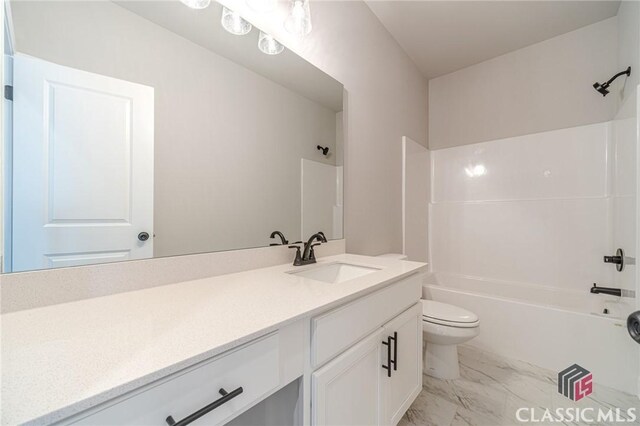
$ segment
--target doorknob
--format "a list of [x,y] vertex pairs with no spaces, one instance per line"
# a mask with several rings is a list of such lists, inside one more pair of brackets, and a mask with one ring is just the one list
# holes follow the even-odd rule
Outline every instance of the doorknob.
[[143,242],[148,240],[149,238],[149,234],[146,232],[142,232],[138,234],[138,240],[143,241]]
[[632,339],[638,343],[640,343],[640,311],[636,311],[629,315],[627,321],[627,328],[630,335]]

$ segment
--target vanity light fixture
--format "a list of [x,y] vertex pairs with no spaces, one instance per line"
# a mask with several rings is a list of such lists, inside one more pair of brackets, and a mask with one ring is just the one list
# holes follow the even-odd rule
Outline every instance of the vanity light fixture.
[[237,35],[245,35],[249,33],[252,29],[252,25],[247,21],[240,16],[240,14],[227,8],[223,6],[223,9],[221,21],[223,28],[232,34]]
[[282,53],[285,47],[279,42],[271,35],[260,31],[259,37],[258,44],[259,49],[264,53],[268,55],[276,55]]
[[304,36],[310,33],[312,29],[309,2],[309,0],[291,0],[291,4],[289,14],[286,19],[284,25],[286,30],[290,33],[297,36]]
[[207,8],[210,4],[212,0],[180,0],[183,4],[193,9],[203,9]]

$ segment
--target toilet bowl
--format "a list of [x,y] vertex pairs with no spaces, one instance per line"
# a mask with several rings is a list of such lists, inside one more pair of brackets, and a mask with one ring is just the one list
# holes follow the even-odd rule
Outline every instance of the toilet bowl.
[[429,375],[441,379],[454,379],[459,377],[459,367],[457,345],[468,341],[479,334],[479,320],[476,314],[456,306],[430,300],[422,300],[423,318],[422,318],[424,341],[423,350],[424,372]]

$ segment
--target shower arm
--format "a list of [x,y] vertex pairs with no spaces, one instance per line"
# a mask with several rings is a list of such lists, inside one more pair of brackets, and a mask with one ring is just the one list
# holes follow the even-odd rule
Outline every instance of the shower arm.
[[627,69],[616,74],[610,79],[605,83],[602,85],[608,87],[611,83],[619,77],[623,75],[631,76],[630,75],[631,71],[631,67],[629,66]]

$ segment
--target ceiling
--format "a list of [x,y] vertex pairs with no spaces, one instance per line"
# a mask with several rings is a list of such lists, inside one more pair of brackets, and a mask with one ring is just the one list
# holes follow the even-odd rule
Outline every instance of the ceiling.
[[620,2],[616,1],[444,1],[406,1],[396,0],[376,1],[368,0],[368,6],[417,65],[424,76],[430,79],[501,55],[611,17],[616,15]]

